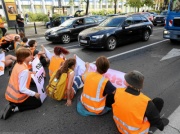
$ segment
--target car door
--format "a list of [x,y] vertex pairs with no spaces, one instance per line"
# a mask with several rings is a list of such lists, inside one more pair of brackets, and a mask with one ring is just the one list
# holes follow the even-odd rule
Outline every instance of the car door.
[[[84,18],[79,18],[81,19],[76,19],[73,23],[73,25],[70,32],[71,32],[71,38],[76,39],[77,38],[79,33],[85,29],[85,27],[86,27],[84,22],[85,22]],[[82,23],[81,24],[81,22],[82,22]]]
[[95,19],[91,17],[87,17],[86,19],[85,17],[85,25],[86,29],[91,27],[99,25],[98,24],[98,20]]
[[138,38],[142,37],[143,31],[143,25],[144,27],[142,19],[140,16],[133,16],[134,24],[133,23],[134,31],[134,35],[133,33],[134,39],[140,39]]
[[123,42],[128,42],[134,39],[135,37],[134,38],[135,34],[135,29],[133,25],[134,24],[133,19],[132,17],[127,17],[129,18],[126,18],[123,25],[122,26],[122,34],[121,38],[123,38]]

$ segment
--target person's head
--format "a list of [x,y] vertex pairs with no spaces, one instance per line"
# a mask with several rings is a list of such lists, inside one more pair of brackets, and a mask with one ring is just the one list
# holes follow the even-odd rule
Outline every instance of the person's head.
[[0,18],[2,18],[2,15],[0,13]]
[[76,59],[72,58],[70,58],[66,60],[65,61],[61,67],[57,72],[56,74],[56,78],[59,79],[62,73],[67,73],[69,69],[75,70],[74,69],[76,65]]
[[25,34],[23,32],[19,32],[19,34],[22,40],[25,36]]
[[54,46],[54,51],[55,55],[59,56],[61,53],[65,54],[65,55],[69,54],[69,51],[66,49],[60,46],[56,46],[55,48]]
[[97,58],[96,61],[97,72],[101,74],[102,74],[106,73],[109,68],[110,65],[108,59],[106,58],[107,57],[101,56]]
[[130,72],[125,74],[124,79],[125,77],[126,86],[128,86],[138,91],[139,91],[143,88],[144,76],[141,72],[134,70]]
[[28,43],[29,47],[37,47],[37,45],[36,40],[30,40]]
[[28,39],[29,38],[25,37],[21,40],[25,43],[27,43]]
[[20,37],[19,36],[15,36],[14,39],[15,43],[17,41],[20,41]]
[[20,48],[16,51],[17,63],[22,64],[24,62],[28,63],[33,60],[32,51],[31,53],[30,49],[24,48]]

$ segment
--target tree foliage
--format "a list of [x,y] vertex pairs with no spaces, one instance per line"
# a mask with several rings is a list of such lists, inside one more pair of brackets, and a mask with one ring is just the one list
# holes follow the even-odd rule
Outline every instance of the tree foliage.
[[145,6],[143,5],[149,6],[149,7],[154,5],[153,0],[127,0],[126,4],[124,5],[127,6],[129,5],[130,7],[139,8]]

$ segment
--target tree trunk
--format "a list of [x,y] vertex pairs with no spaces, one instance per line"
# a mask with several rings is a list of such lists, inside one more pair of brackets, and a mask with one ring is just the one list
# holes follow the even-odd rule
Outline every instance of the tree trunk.
[[89,0],[87,0],[86,11],[86,15],[88,15],[89,4]]

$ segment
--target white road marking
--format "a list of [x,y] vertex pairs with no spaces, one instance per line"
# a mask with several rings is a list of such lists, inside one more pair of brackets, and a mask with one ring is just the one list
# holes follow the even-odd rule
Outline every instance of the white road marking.
[[[156,45],[162,42],[168,41],[170,39],[164,39],[166,40],[162,40],[148,45],[134,49],[124,52],[114,55],[107,57],[107,59],[111,59],[119,56],[127,54],[132,52],[146,48],[151,46]],[[96,61],[92,62],[92,63],[96,63],[94,62]]]
[[166,60],[174,57],[180,56],[180,49],[173,48],[173,49],[166,54],[160,61]]

